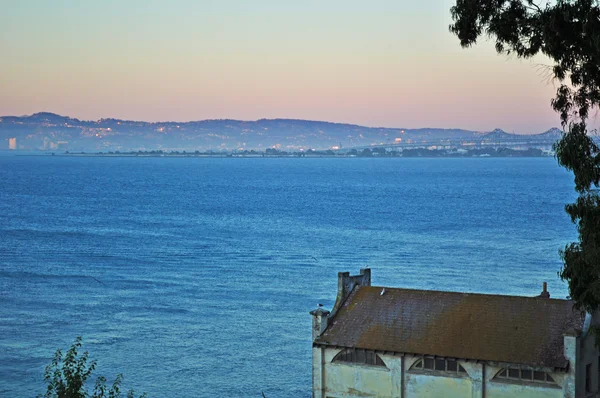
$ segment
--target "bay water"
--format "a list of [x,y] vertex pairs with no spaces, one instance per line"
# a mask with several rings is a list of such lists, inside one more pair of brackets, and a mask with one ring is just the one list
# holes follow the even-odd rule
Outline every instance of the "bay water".
[[112,380],[117,373],[125,374],[124,386],[157,397],[262,397],[311,397],[311,311],[320,302],[330,309],[336,296],[337,273],[372,267],[373,285],[536,296],[546,280],[552,297],[563,298],[568,294],[566,285],[556,276],[562,265],[557,250],[576,238],[576,231],[564,211],[564,205],[576,199],[571,175],[550,158],[385,159],[367,158],[238,159],[230,158],[114,158],[0,155],[0,397],[31,397],[44,392],[43,371],[57,348],[67,349],[77,336],[83,336],[84,346],[99,363],[96,372]]

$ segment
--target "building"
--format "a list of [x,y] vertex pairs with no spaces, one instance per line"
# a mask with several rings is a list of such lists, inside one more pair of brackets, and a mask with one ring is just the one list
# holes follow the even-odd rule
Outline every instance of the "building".
[[16,150],[17,148],[17,141],[16,137],[11,137],[13,138],[9,138],[9,149],[12,150]]
[[598,323],[598,318],[574,309],[574,302],[567,300],[551,299],[545,284],[542,293],[535,297],[526,297],[417,290],[371,286],[371,269],[362,269],[359,275],[352,276],[348,273],[339,273],[337,299],[331,312],[320,307],[311,312],[313,319],[313,398],[364,397],[478,397],[493,398],[516,397],[569,397],[600,397],[598,382],[600,359],[590,327]]

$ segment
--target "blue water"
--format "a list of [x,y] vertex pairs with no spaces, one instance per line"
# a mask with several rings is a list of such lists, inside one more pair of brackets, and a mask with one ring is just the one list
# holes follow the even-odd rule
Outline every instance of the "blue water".
[[577,234],[562,208],[575,198],[571,175],[557,166],[554,159],[223,159],[19,157],[3,155],[0,159],[0,397],[31,397],[44,391],[42,372],[57,347],[67,348],[78,334],[83,336],[85,346],[99,363],[96,373],[112,379],[117,372],[125,375],[125,386],[148,392],[151,397],[260,397],[263,390],[267,397],[309,397],[311,384],[310,311],[320,302],[330,307],[336,295],[337,272],[372,267],[374,284],[415,288],[528,295],[538,294],[545,280],[553,297],[566,297],[567,287],[556,277],[561,264],[557,251]]

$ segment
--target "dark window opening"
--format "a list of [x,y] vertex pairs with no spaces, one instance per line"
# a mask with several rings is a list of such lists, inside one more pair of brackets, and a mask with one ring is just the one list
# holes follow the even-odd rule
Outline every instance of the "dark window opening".
[[585,376],[585,392],[591,392],[591,368],[592,364],[588,364],[586,365]]
[[450,371],[457,371],[457,362],[452,360],[448,360],[450,361],[447,361],[447,370]]
[[339,353],[334,357],[333,362],[341,362],[363,364],[370,365],[386,367],[383,361],[375,352],[371,350],[359,349],[346,349]]
[[435,362],[435,370],[439,370],[444,371],[446,370],[446,361],[443,359],[436,359]]
[[427,369],[433,369],[434,367],[434,362],[433,358],[425,358],[424,361],[424,368]]
[[546,373],[541,371],[534,371],[534,380],[537,381],[545,381],[545,379]]
[[411,367],[411,370],[431,370],[448,372],[455,373],[466,373],[466,371],[456,360],[448,359],[443,359],[437,358],[435,359],[431,357],[426,357],[419,360]]
[[510,381],[521,381],[528,382],[543,383],[556,384],[553,378],[547,372],[535,370],[524,368],[512,367],[503,369],[498,372],[494,378],[495,379]]

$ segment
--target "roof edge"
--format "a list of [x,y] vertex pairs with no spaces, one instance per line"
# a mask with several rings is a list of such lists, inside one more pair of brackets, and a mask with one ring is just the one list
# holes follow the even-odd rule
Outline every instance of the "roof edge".
[[554,367],[543,366],[538,364],[509,362],[493,360],[472,358],[453,357],[436,355],[427,353],[420,353],[404,352],[384,350],[372,350],[372,349],[355,346],[354,347],[334,344],[324,342],[314,341],[313,343],[313,347],[318,346],[324,346],[329,348],[354,349],[366,349],[376,353],[385,355],[404,356],[408,355],[415,356],[425,356],[437,358],[451,358],[456,360],[460,360],[468,362],[482,362],[494,364],[500,366],[523,365],[542,370],[553,372],[567,373],[568,371],[569,362],[565,359],[565,367],[556,366]]
[[[339,311],[339,309],[343,307],[343,306],[349,299],[357,289],[361,287],[361,285],[356,284],[358,285],[354,285],[350,291],[343,300],[339,303],[339,307],[334,307],[334,308],[331,313],[327,316],[327,326],[323,330],[317,339],[322,335],[333,325],[333,321],[334,321]],[[313,340],[313,344],[317,343]],[[336,306],[338,302],[336,300]],[[320,343],[323,344],[327,344],[325,343]]]

